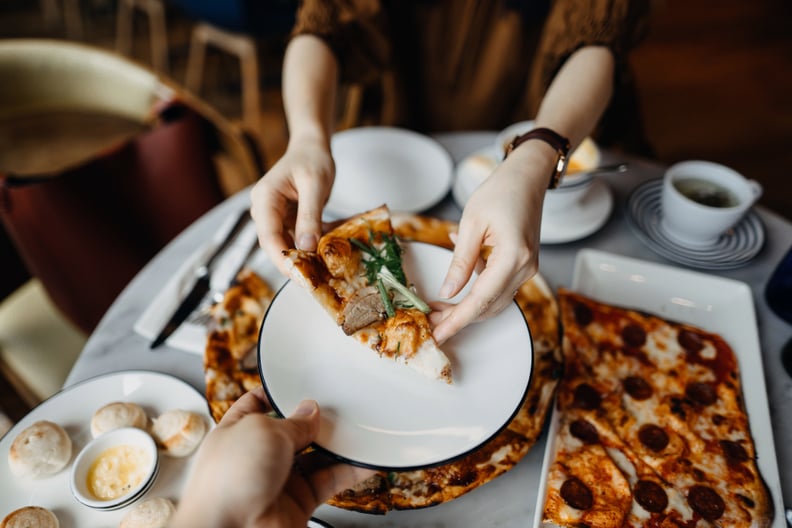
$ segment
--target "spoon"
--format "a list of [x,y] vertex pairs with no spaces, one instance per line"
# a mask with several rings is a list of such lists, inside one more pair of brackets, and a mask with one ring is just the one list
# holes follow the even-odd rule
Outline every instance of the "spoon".
[[[782,348],[781,353],[781,360],[784,367],[788,375],[792,378],[792,338],[790,338],[785,344]],[[789,519],[792,512],[788,511],[787,513],[788,519]],[[792,519],[789,524],[792,526]]]
[[628,164],[624,162],[614,163],[615,164],[604,165],[597,167],[585,172],[585,174],[594,175],[614,172],[619,173],[625,172],[628,168]]
[[562,179],[559,188],[563,188],[565,189],[587,185],[589,184],[595,175],[611,173],[620,173],[625,172],[628,168],[628,164],[624,162],[614,163],[615,164],[604,165],[587,170],[566,175]]

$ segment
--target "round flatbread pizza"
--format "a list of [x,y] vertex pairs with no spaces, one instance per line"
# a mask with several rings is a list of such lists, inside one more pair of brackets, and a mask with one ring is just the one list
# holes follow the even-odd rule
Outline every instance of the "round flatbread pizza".
[[[450,501],[483,485],[514,467],[529,451],[542,431],[562,369],[558,305],[552,291],[541,276],[537,275],[521,286],[515,298],[529,325],[533,341],[533,378],[521,407],[507,427],[479,449],[453,462],[432,468],[399,472],[380,472],[352,489],[347,490],[330,499],[327,504],[355,511],[380,514],[393,510],[424,508]],[[238,397],[248,390],[261,385],[255,362],[250,360],[251,353],[255,358],[257,330],[274,295],[261,278],[246,269],[226,295],[226,299],[215,307],[204,358],[206,394],[214,419],[218,421]],[[410,214],[393,213],[391,217],[393,232],[402,240],[428,243],[451,249],[453,245],[450,236],[459,226],[454,222]]]

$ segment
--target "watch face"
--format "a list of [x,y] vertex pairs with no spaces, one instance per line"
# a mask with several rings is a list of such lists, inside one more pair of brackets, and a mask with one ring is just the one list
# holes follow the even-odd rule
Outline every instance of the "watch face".
[[553,174],[551,177],[548,187],[548,189],[554,189],[558,187],[566,171],[568,163],[568,157],[560,151],[558,154],[558,160]]

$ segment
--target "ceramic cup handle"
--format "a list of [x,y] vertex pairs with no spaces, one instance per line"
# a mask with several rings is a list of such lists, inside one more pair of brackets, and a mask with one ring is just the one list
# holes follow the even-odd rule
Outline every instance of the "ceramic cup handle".
[[761,184],[754,180],[749,180],[748,183],[753,197],[753,201],[758,200],[761,196],[763,192],[763,188]]

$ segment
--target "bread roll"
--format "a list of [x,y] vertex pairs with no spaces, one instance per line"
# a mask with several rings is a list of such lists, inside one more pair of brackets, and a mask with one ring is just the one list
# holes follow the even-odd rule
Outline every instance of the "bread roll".
[[34,478],[41,478],[56,474],[66,466],[71,459],[72,449],[72,441],[64,429],[58,424],[48,421],[38,421],[25,429],[15,438],[9,450],[8,461],[11,472],[17,477]]
[[16,510],[7,515],[0,523],[0,528],[59,528],[59,521],[53,512],[45,508],[36,506],[27,506]]
[[183,457],[189,455],[198,447],[206,432],[207,427],[206,422],[202,416],[193,412],[182,410],[168,410],[153,420],[151,431],[153,437],[166,454],[175,457]]
[[112,402],[98,409],[94,414],[91,421],[91,433],[94,438],[106,432],[124,427],[135,427],[141,429],[146,430],[148,423],[148,418],[143,408],[134,403],[124,402]]
[[166,528],[169,520],[175,511],[175,506],[169,499],[158,497],[147,499],[137,504],[126,513],[119,524],[119,528]]

